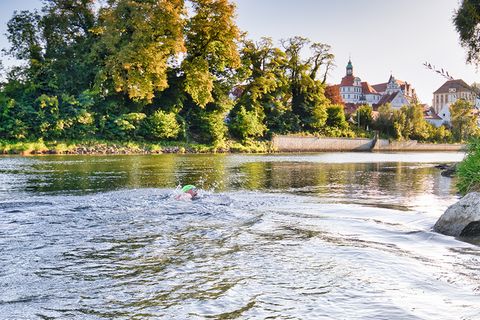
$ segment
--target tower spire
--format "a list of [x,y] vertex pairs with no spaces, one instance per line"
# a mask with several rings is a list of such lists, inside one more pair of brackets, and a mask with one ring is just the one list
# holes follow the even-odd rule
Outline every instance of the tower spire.
[[353,67],[350,57],[346,68],[346,75],[349,76],[353,75]]

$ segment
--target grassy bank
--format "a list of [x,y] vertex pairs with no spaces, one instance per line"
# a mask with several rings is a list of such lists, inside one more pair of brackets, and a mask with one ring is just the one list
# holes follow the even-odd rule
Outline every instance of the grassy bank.
[[256,142],[243,144],[233,141],[228,141],[223,147],[216,147],[207,145],[181,142],[162,142],[154,143],[134,141],[117,141],[97,140],[75,141],[45,141],[41,140],[35,141],[14,141],[0,140],[0,154],[19,154],[23,155],[40,154],[151,154],[174,153],[257,153],[268,153],[273,151],[270,142]]
[[462,194],[475,191],[480,191],[480,139],[471,140],[469,144],[466,158],[458,165],[457,170],[458,181],[457,184],[458,191]]

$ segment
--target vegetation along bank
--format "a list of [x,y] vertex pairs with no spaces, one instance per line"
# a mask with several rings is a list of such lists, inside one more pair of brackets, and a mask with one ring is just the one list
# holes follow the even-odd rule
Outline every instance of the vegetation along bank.
[[70,1],[47,0],[40,11],[17,11],[8,23],[7,34],[11,46],[5,50],[7,54],[24,63],[5,69],[0,85],[0,136],[3,153],[27,152],[90,153],[95,143],[102,153],[125,152],[187,151],[198,152],[233,151],[266,152],[272,135],[296,134],[329,137],[347,137],[372,138],[372,130],[378,130],[382,137],[401,140],[415,139],[421,142],[451,143],[479,135],[475,116],[467,102],[459,100],[452,108],[452,127],[442,126],[437,128],[425,121],[422,106],[416,103],[394,110],[387,104],[374,111],[369,105],[360,107],[353,113],[346,113],[338,92],[326,85],[328,74],[335,60],[330,45],[313,42],[303,37],[291,37],[276,45],[268,37],[256,42],[248,39],[235,24],[235,6],[228,0],[198,0],[182,1],[176,0],[133,2],[125,0],[108,1],[98,8],[93,1]]

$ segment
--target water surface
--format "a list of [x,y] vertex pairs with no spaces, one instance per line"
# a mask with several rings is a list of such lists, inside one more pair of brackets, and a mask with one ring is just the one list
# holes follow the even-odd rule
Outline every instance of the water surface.
[[[200,155],[0,157],[0,318],[11,319],[396,319],[480,319],[480,251],[478,246],[431,232],[431,227],[444,210],[458,198],[452,180],[441,176],[435,164],[462,160],[463,155],[455,153],[382,154],[378,153],[325,153],[294,155]],[[173,199],[176,186],[192,182],[202,188],[200,201],[180,202]]]

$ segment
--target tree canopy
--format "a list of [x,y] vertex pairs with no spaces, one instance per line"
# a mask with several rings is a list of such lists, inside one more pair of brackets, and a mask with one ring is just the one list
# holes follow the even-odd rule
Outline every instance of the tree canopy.
[[42,10],[15,12],[7,26],[7,36],[11,46],[4,51],[24,63],[6,70],[6,77],[0,86],[0,139],[81,139],[99,138],[129,140],[179,140],[209,144],[222,149],[228,139],[236,139],[245,143],[269,138],[273,135],[295,133],[334,136],[366,135],[372,127],[391,137],[427,140],[433,137],[447,137],[446,131],[434,130],[423,122],[422,110],[418,108],[404,108],[399,111],[386,106],[379,107],[379,116],[374,119],[372,109],[368,107],[358,108],[357,119],[347,119],[338,88],[327,84],[329,73],[335,65],[330,45],[299,36],[283,39],[278,45],[266,37],[254,42],[241,32],[235,22],[235,5],[229,0],[108,0],[100,2],[93,0],[44,0]]
[[478,66],[480,63],[480,26],[479,28],[480,20],[480,2],[477,0],[463,0],[454,15],[453,19],[455,27],[459,35],[461,44],[467,51],[467,61]]

